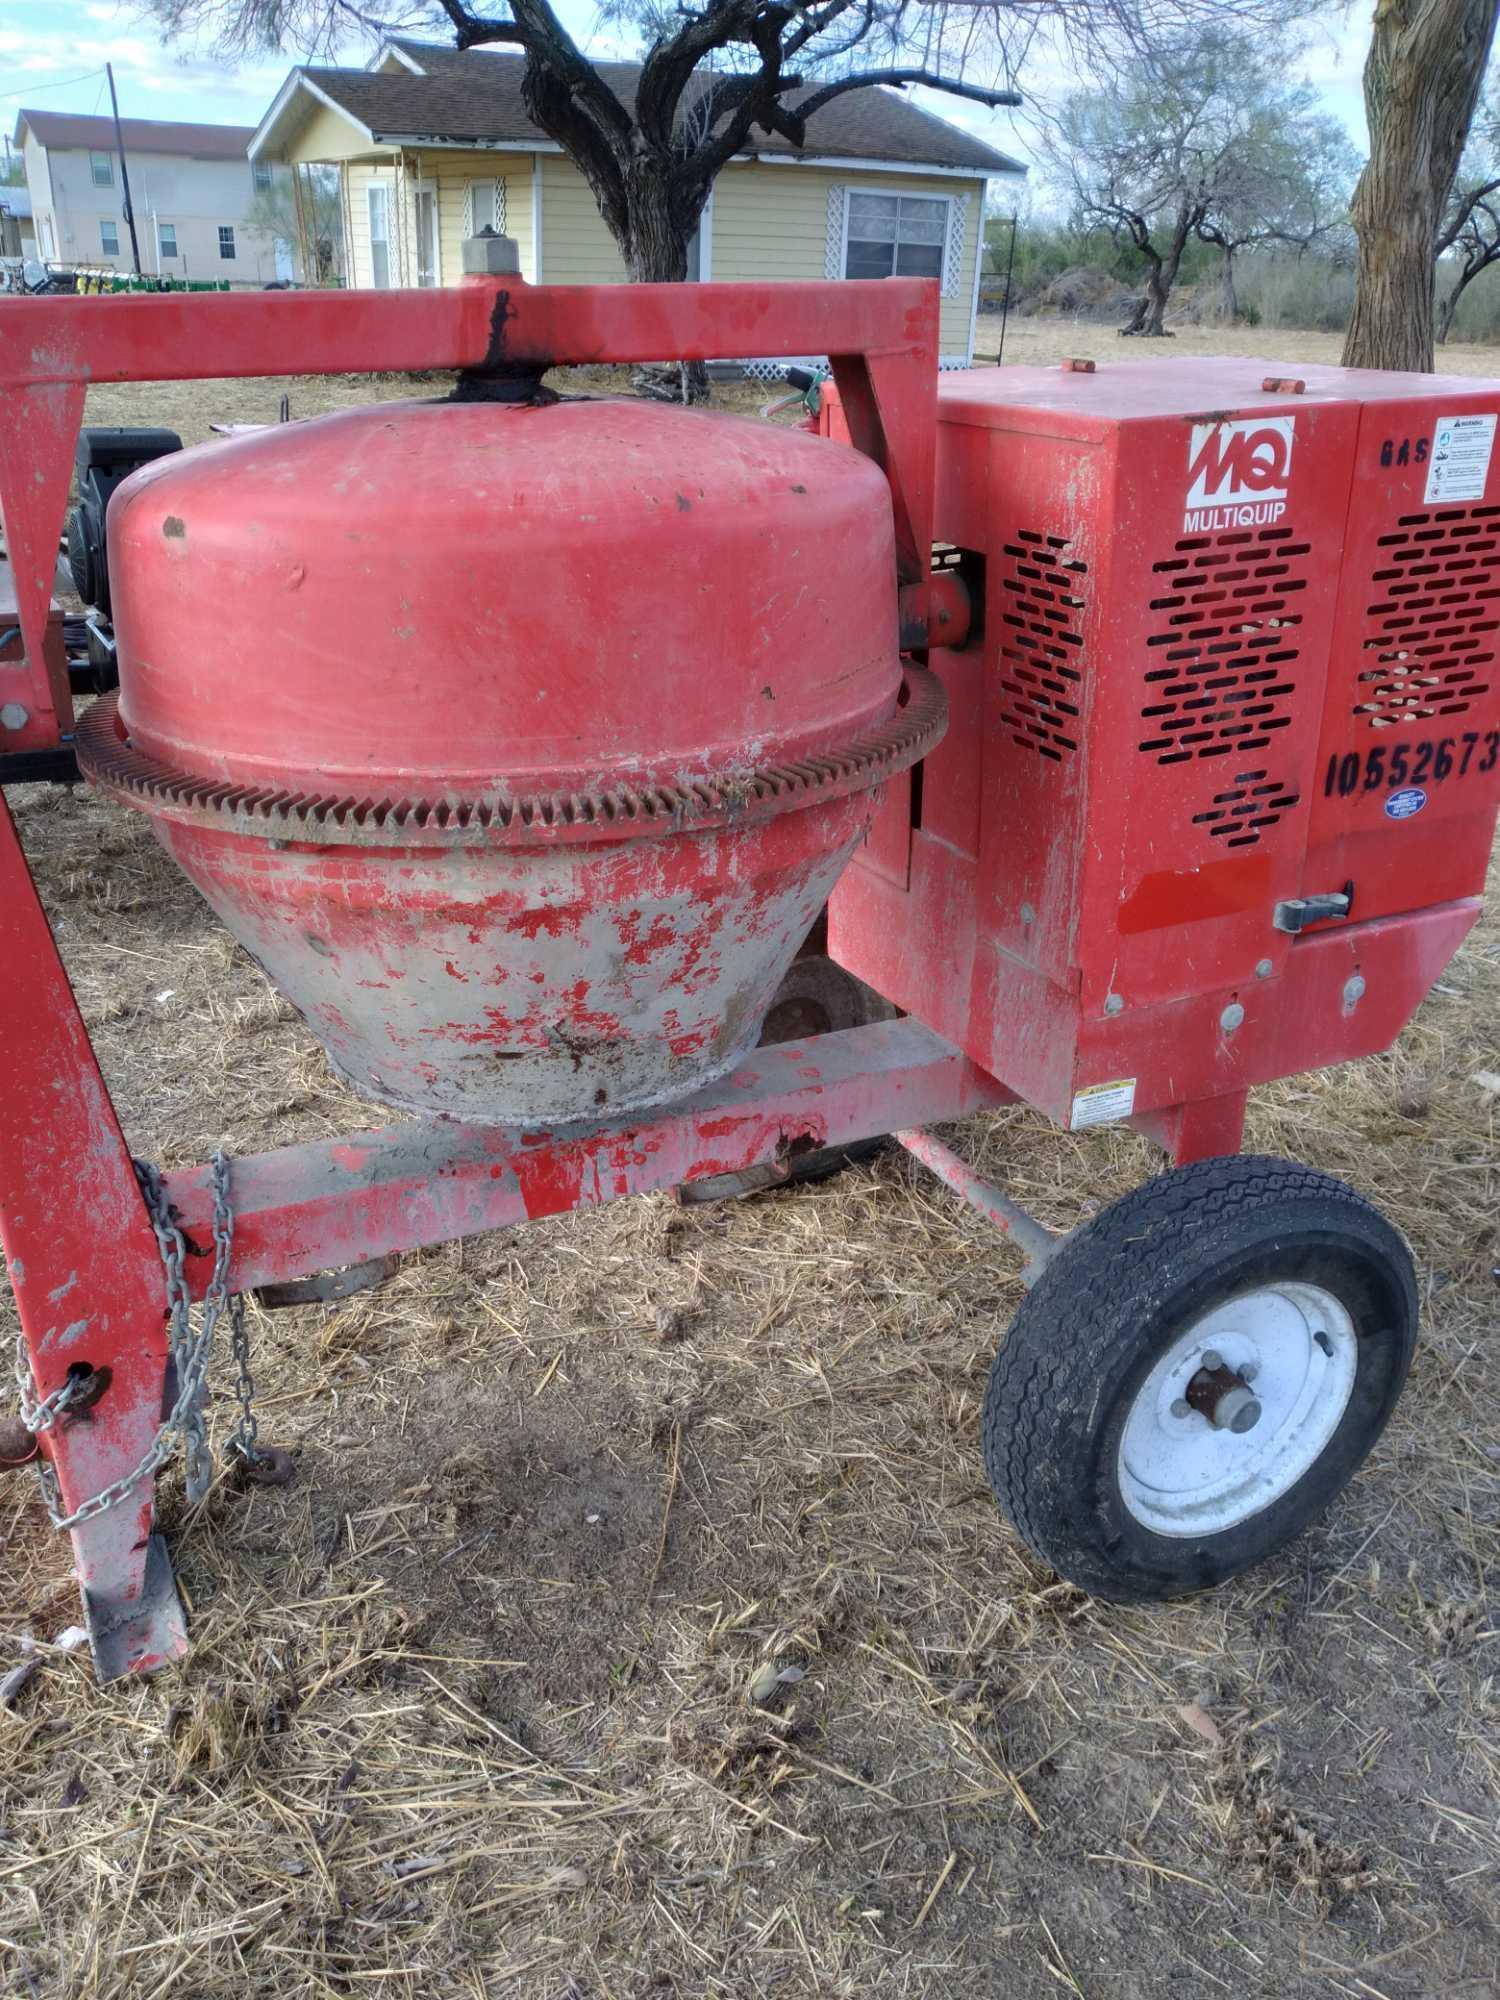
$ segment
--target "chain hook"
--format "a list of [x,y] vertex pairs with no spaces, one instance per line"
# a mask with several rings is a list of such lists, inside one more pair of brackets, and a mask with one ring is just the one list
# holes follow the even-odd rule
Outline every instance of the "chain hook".
[[[208,1492],[213,1473],[206,1433],[207,1372],[218,1321],[228,1311],[236,1372],[235,1393],[241,1410],[225,1453],[262,1481],[282,1483],[291,1476],[291,1461],[285,1453],[259,1446],[254,1406],[255,1391],[243,1298],[228,1289],[234,1227],[228,1157],[221,1149],[212,1159],[214,1262],[197,1330],[193,1329],[190,1296],[185,1274],[186,1241],[173,1216],[159,1169],[149,1162],[133,1162],[147,1213],[157,1239],[166,1278],[168,1342],[175,1391],[172,1405],[139,1465],[67,1514],[61,1512],[55,1473],[44,1457],[37,1466],[44,1496],[54,1527],[69,1529],[114,1507],[166,1462],[180,1436],[184,1450],[188,1499],[196,1502]],[[73,1404],[95,1399],[88,1378],[70,1378],[44,1398],[38,1398],[24,1337],[17,1334],[16,1373],[23,1423],[34,1436],[49,1428]]]

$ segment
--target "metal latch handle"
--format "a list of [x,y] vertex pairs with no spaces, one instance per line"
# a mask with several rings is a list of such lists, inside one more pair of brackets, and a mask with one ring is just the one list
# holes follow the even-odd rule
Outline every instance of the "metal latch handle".
[[1273,926],[1283,932],[1296,935],[1315,922],[1348,916],[1352,900],[1352,885],[1342,891],[1324,893],[1281,901],[1274,907]]

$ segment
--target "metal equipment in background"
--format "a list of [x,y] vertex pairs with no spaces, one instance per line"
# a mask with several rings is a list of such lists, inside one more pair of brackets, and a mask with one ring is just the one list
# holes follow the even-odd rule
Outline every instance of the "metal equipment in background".
[[[64,523],[64,555],[56,564],[48,598],[46,645],[65,668],[73,696],[105,693],[118,685],[114,640],[110,616],[105,517],[109,495],[129,473],[182,445],[175,432],[155,429],[85,428],[80,434],[75,457],[76,497]],[[78,780],[78,771],[70,734],[52,748],[6,749],[7,731],[0,730],[0,784],[42,781],[67,784]],[[23,658],[17,591],[7,549],[0,538],[0,660]],[[66,593],[82,599],[83,613],[66,610],[61,600]]]
[[[303,1014],[355,1090],[416,1114],[385,1129],[159,1175],[131,1162],[8,815],[0,807],[0,929],[10,978],[0,1022],[0,1224],[22,1323],[21,1406],[73,1544],[99,1673],[150,1669],[188,1643],[151,1490],[177,1431],[198,1491],[212,1324],[227,1314],[239,1369],[238,1457],[263,1474],[236,1298],[339,1296],[411,1248],[658,1188],[734,1194],[792,1178],[798,1163],[890,1133],[1020,1248],[1029,1294],[996,1358],[983,1418],[984,1459],[1000,1503],[1039,1556],[1104,1597],[1155,1598],[1231,1576],[1293,1536],[1348,1479],[1390,1416],[1416,1337],[1416,1283],[1401,1238],[1351,1189],[1294,1163],[1238,1156],[1247,1090],[1261,1080],[1380,1049],[1400,1030],[1472,923],[1500,797],[1493,568],[1500,486],[1490,462],[1500,385],[1315,371],[1288,383],[1245,361],[937,376],[938,289],[928,282],[531,288],[496,237],[466,245],[467,283],[446,292],[0,302],[0,489],[25,652],[0,649],[0,750],[12,758],[75,744],[87,779],[137,811]],[[279,373],[290,353],[304,373],[460,369],[453,396],[356,410],[156,459],[108,501],[108,583],[120,682],[78,721],[47,598],[87,383]],[[1172,1168],[1064,1237],[1042,1227],[928,1128],[1021,1099],[1070,1129],[1129,1121],[1164,1146]],[[555,363],[828,353],[819,437],[720,415],[554,396],[541,377]],[[793,963],[826,898],[837,983]]]
[[107,505],[114,491],[131,473],[161,457],[182,450],[181,437],[167,429],[88,427],[81,431],[75,457],[76,500],[65,521],[65,549],[74,590],[86,607],[81,661],[69,647],[75,691],[104,693],[118,684],[111,613],[105,522]]

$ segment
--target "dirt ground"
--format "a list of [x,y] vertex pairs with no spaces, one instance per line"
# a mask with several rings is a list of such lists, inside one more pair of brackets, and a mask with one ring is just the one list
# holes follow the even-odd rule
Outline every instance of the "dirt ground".
[[[1500,1393],[1494,1355],[1500,1245],[1500,905],[1495,905],[1393,1053],[1256,1093],[1247,1143],[1343,1174],[1410,1234],[1423,1289],[1424,1335],[1408,1393],[1375,1455],[1328,1518],[1277,1560],[1207,1598],[1137,1610],[1095,1603],[1038,1566],[993,1509],[978,1460],[978,1414],[991,1354],[1022,1294],[1011,1252],[900,1154],[821,1186],[692,1210],[657,1197],[406,1258],[390,1284],[335,1307],[252,1314],[265,1434],[296,1451],[301,1476],[285,1491],[217,1489],[191,1510],[174,1470],[160,1496],[193,1626],[189,1659],[148,1683],[97,1690],[83,1658],[54,1650],[0,1722],[0,1991],[73,2000],[381,1997],[385,2000],[809,2000],[1347,1996],[1349,2000],[1475,2000],[1500,1992]],[[27,788],[10,799],[134,1151],[172,1166],[359,1127],[373,1116],[330,1075],[319,1049],[156,846],[143,821],[88,794]],[[1054,1224],[1111,1200],[1154,1170],[1149,1148],[1124,1131],[1064,1135],[1011,1110],[962,1127],[954,1142]],[[24,1478],[0,1484],[0,1672],[76,1619],[67,1555]],[[365,398],[369,384],[287,381],[93,392],[90,420],[175,423],[194,439],[212,415],[254,421]],[[1008,359],[1121,351],[1109,330],[1011,323]],[[1325,339],[1255,333],[1256,352],[1322,357]],[[1456,347],[1443,364],[1500,373],[1500,354]],[[752,1705],[751,1680],[789,1666],[804,1674]],[[1167,361],[1221,341],[1199,332],[1153,349]],[[232,1411],[221,1368],[212,1407],[221,1435]]]

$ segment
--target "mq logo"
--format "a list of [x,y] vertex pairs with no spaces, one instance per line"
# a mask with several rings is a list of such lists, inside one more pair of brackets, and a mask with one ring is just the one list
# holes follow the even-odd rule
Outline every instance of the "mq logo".
[[1285,511],[1294,440],[1294,416],[1239,419],[1194,424],[1191,432],[1184,532],[1197,533],[1269,524],[1279,520]]

